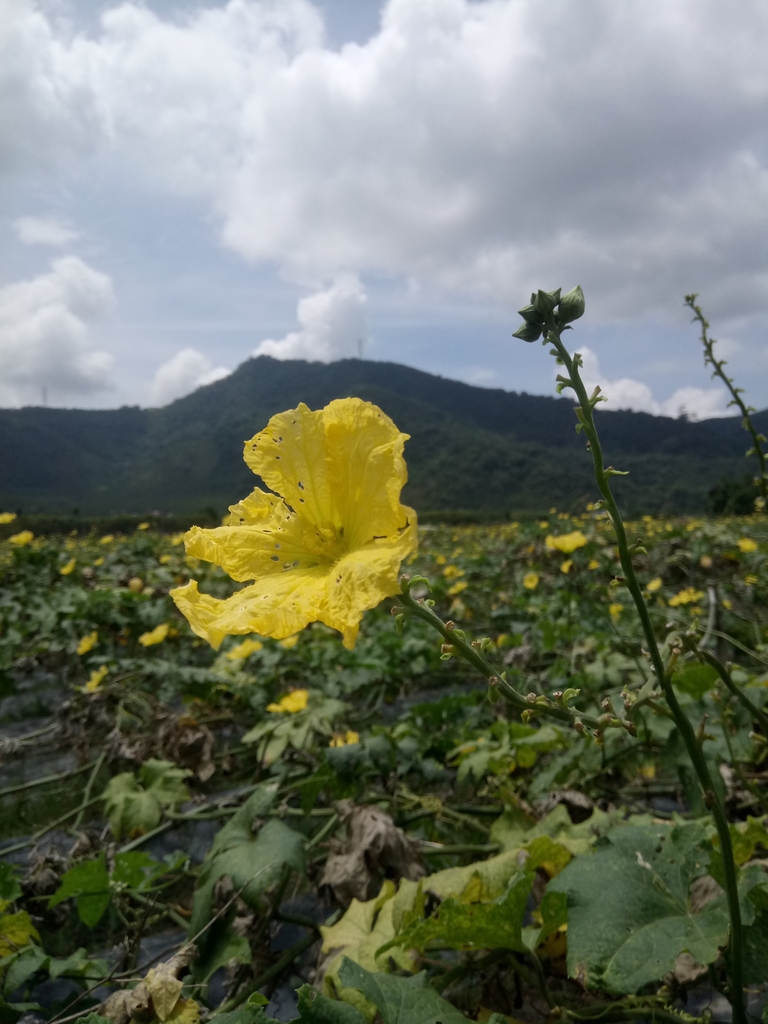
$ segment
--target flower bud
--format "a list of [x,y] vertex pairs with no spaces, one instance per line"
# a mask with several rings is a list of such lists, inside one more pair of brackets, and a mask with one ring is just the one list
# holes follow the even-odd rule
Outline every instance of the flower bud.
[[512,336],[521,340],[528,342],[535,342],[540,338],[543,332],[543,325],[539,326],[525,322],[518,330],[514,332]]
[[554,293],[549,293],[539,290],[534,300],[533,305],[537,312],[543,317],[549,317],[554,311],[556,303],[554,297]]
[[585,300],[581,286],[577,286],[567,293],[560,299],[559,308],[559,316],[561,324],[566,324],[578,319],[584,314],[585,308]]

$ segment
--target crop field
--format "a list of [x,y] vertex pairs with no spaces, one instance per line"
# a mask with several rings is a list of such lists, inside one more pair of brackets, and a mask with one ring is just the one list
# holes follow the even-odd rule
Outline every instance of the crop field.
[[[639,619],[622,574],[612,525],[605,512],[591,508],[489,527],[424,527],[403,571],[413,579],[412,600],[430,598],[447,631],[443,636],[391,599],[365,614],[354,650],[320,622],[280,641],[254,635],[227,637],[218,651],[194,633],[168,594],[194,577],[204,592],[224,599],[239,587],[221,569],[186,555],[182,537],[141,527],[125,536],[35,537],[23,530],[0,544],[0,900],[0,1012],[3,1022],[21,1018],[187,1024],[218,1016],[223,1024],[292,1020],[333,1024],[455,1024],[459,1021],[691,1020],[685,1014],[728,1016],[729,924],[719,840],[675,722],[660,698]],[[768,980],[768,742],[764,709],[768,696],[768,522],[759,515],[721,520],[644,519],[626,524],[636,569],[676,696],[697,737],[729,818],[740,891],[747,1009],[759,1019]],[[460,636],[492,666],[491,686],[445,639]],[[499,678],[524,697],[527,710],[501,699]],[[560,719],[539,713],[552,707],[569,711]]]

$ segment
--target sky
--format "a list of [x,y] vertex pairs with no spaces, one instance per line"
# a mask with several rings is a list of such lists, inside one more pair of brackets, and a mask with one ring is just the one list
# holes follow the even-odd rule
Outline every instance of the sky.
[[758,409],[768,404],[768,7],[762,0],[742,0],[737,13],[717,0],[273,0],[107,2],[103,0],[0,0],[0,407],[38,405],[92,408],[163,405],[231,372],[252,354],[329,361],[350,356],[397,362],[485,387],[551,395],[557,370],[546,350],[511,338],[532,289],[583,286],[587,312],[567,341],[584,354],[587,383],[601,385],[612,407],[702,418],[728,413],[725,390],[710,378],[683,296],[697,291],[729,369]]

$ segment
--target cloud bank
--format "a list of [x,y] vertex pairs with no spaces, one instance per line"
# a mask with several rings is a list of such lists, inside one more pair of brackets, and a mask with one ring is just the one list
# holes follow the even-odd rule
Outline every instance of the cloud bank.
[[185,348],[159,367],[151,384],[149,406],[163,406],[194,391],[198,388],[224,378],[232,372],[224,367],[213,367],[209,359],[196,349]]
[[92,349],[89,340],[89,326],[103,317],[112,306],[113,294],[110,278],[94,269],[75,256],[66,256],[53,262],[49,273],[0,288],[0,405],[10,407],[42,403],[44,388],[51,404],[61,405],[109,387],[113,359],[109,353]]
[[327,363],[338,359],[361,356],[368,338],[368,329],[365,311],[368,298],[357,276],[340,275],[331,287],[303,298],[298,304],[297,315],[301,328],[278,340],[264,340],[254,351],[254,356],[267,355],[279,359],[302,359]]
[[607,401],[604,407],[613,410],[626,409],[673,417],[685,415],[694,420],[733,415],[733,411],[727,408],[729,397],[724,388],[720,386],[706,389],[694,387],[678,388],[667,400],[657,401],[649,387],[640,381],[630,378],[608,379],[601,373],[598,358],[592,350],[585,346],[578,346],[583,359],[582,379],[590,392],[598,385]]
[[237,0],[166,20],[141,5],[126,2],[104,13],[98,34],[90,38],[48,18],[28,0],[1,0],[9,15],[0,19],[0,167],[8,172],[71,164],[91,152],[109,152],[162,190],[203,197],[217,216],[223,241],[248,260],[271,262],[298,279],[331,277],[341,271],[403,276],[516,305],[532,287],[583,284],[597,318],[633,317],[679,306],[683,293],[696,289],[706,294],[711,315],[741,318],[757,315],[768,299],[768,172],[766,164],[768,6],[756,0],[740,4],[738,17],[716,0],[624,0],[567,0],[546,6],[531,0],[388,0],[379,32],[364,45],[326,46],[320,14],[305,0]]
[[17,219],[14,224],[19,241],[27,245],[41,245],[57,247],[66,245],[76,240],[79,236],[77,232],[61,221],[55,218],[42,218],[26,216]]

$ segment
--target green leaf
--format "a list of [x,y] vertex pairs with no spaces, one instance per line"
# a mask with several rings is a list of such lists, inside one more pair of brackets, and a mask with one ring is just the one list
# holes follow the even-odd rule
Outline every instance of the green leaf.
[[[241,889],[241,898],[250,906],[257,906],[259,895],[279,880],[285,867],[304,872],[304,838],[279,820],[269,820],[255,837],[249,829],[254,815],[241,813],[249,807],[263,806],[274,797],[258,791],[235,817],[239,819],[220,831],[227,833],[223,838],[219,835],[203,865],[194,899],[192,916],[190,922],[190,936],[201,931],[210,919],[214,887],[220,878],[228,875],[236,891]],[[215,944],[207,932],[200,940],[200,956],[195,965],[195,976],[207,969],[209,950]]]
[[68,870],[62,877],[59,889],[50,897],[48,906],[52,908],[70,897],[76,897],[79,919],[89,927],[94,927],[109,906],[111,896],[104,852],[102,851],[95,859],[83,862]]
[[673,677],[673,682],[676,688],[688,694],[696,700],[700,699],[715,686],[719,678],[717,670],[710,665],[697,662],[693,662],[676,667]]
[[297,991],[299,1016],[292,1024],[366,1024],[366,1019],[362,1012],[355,1007],[346,1003],[330,999],[319,993],[310,985],[303,985]]
[[426,971],[407,978],[367,971],[350,959],[345,957],[339,971],[339,976],[344,987],[359,990],[379,1011],[383,1024],[467,1024],[467,1018],[458,1010],[439,996],[429,983]]
[[129,851],[131,852],[116,854],[114,861],[114,867],[111,877],[112,882],[130,889],[138,890],[145,887],[152,878],[166,872],[166,866],[159,863],[146,853],[142,851]]
[[698,963],[709,964],[717,958],[719,948],[727,942],[729,918],[722,895],[695,914],[691,909],[690,884],[707,871],[710,848],[705,827],[697,823],[681,826],[618,826],[610,830],[593,854],[575,858],[547,887],[550,892],[566,892],[568,899],[568,971],[588,988],[602,988],[612,993],[629,994],[673,971],[677,956],[687,949]]
[[0,862],[0,901],[12,902],[18,899],[22,894],[22,890],[15,873],[15,869],[13,865],[6,862]]
[[78,1018],[75,1024],[113,1024],[109,1020],[101,1016],[94,1012],[92,1012],[82,1017]]
[[48,955],[39,946],[29,945],[20,952],[8,966],[4,982],[4,993],[8,995],[27,982],[27,980],[44,967],[49,959]]
[[159,824],[164,809],[175,806],[189,799],[189,793],[182,780],[192,774],[189,770],[177,768],[172,762],[149,759],[139,770],[142,783],[131,773],[121,773],[111,779],[103,793],[106,809],[113,834],[117,840],[126,835],[139,835],[151,830]]
[[423,952],[431,941],[438,940],[444,946],[455,949],[468,949],[503,948],[524,952],[528,950],[520,932],[534,876],[532,872],[521,873],[511,881],[504,895],[490,901],[482,901],[483,888],[481,878],[476,874],[459,897],[447,897],[430,916],[413,924],[379,952],[380,954],[391,945],[400,945]]

